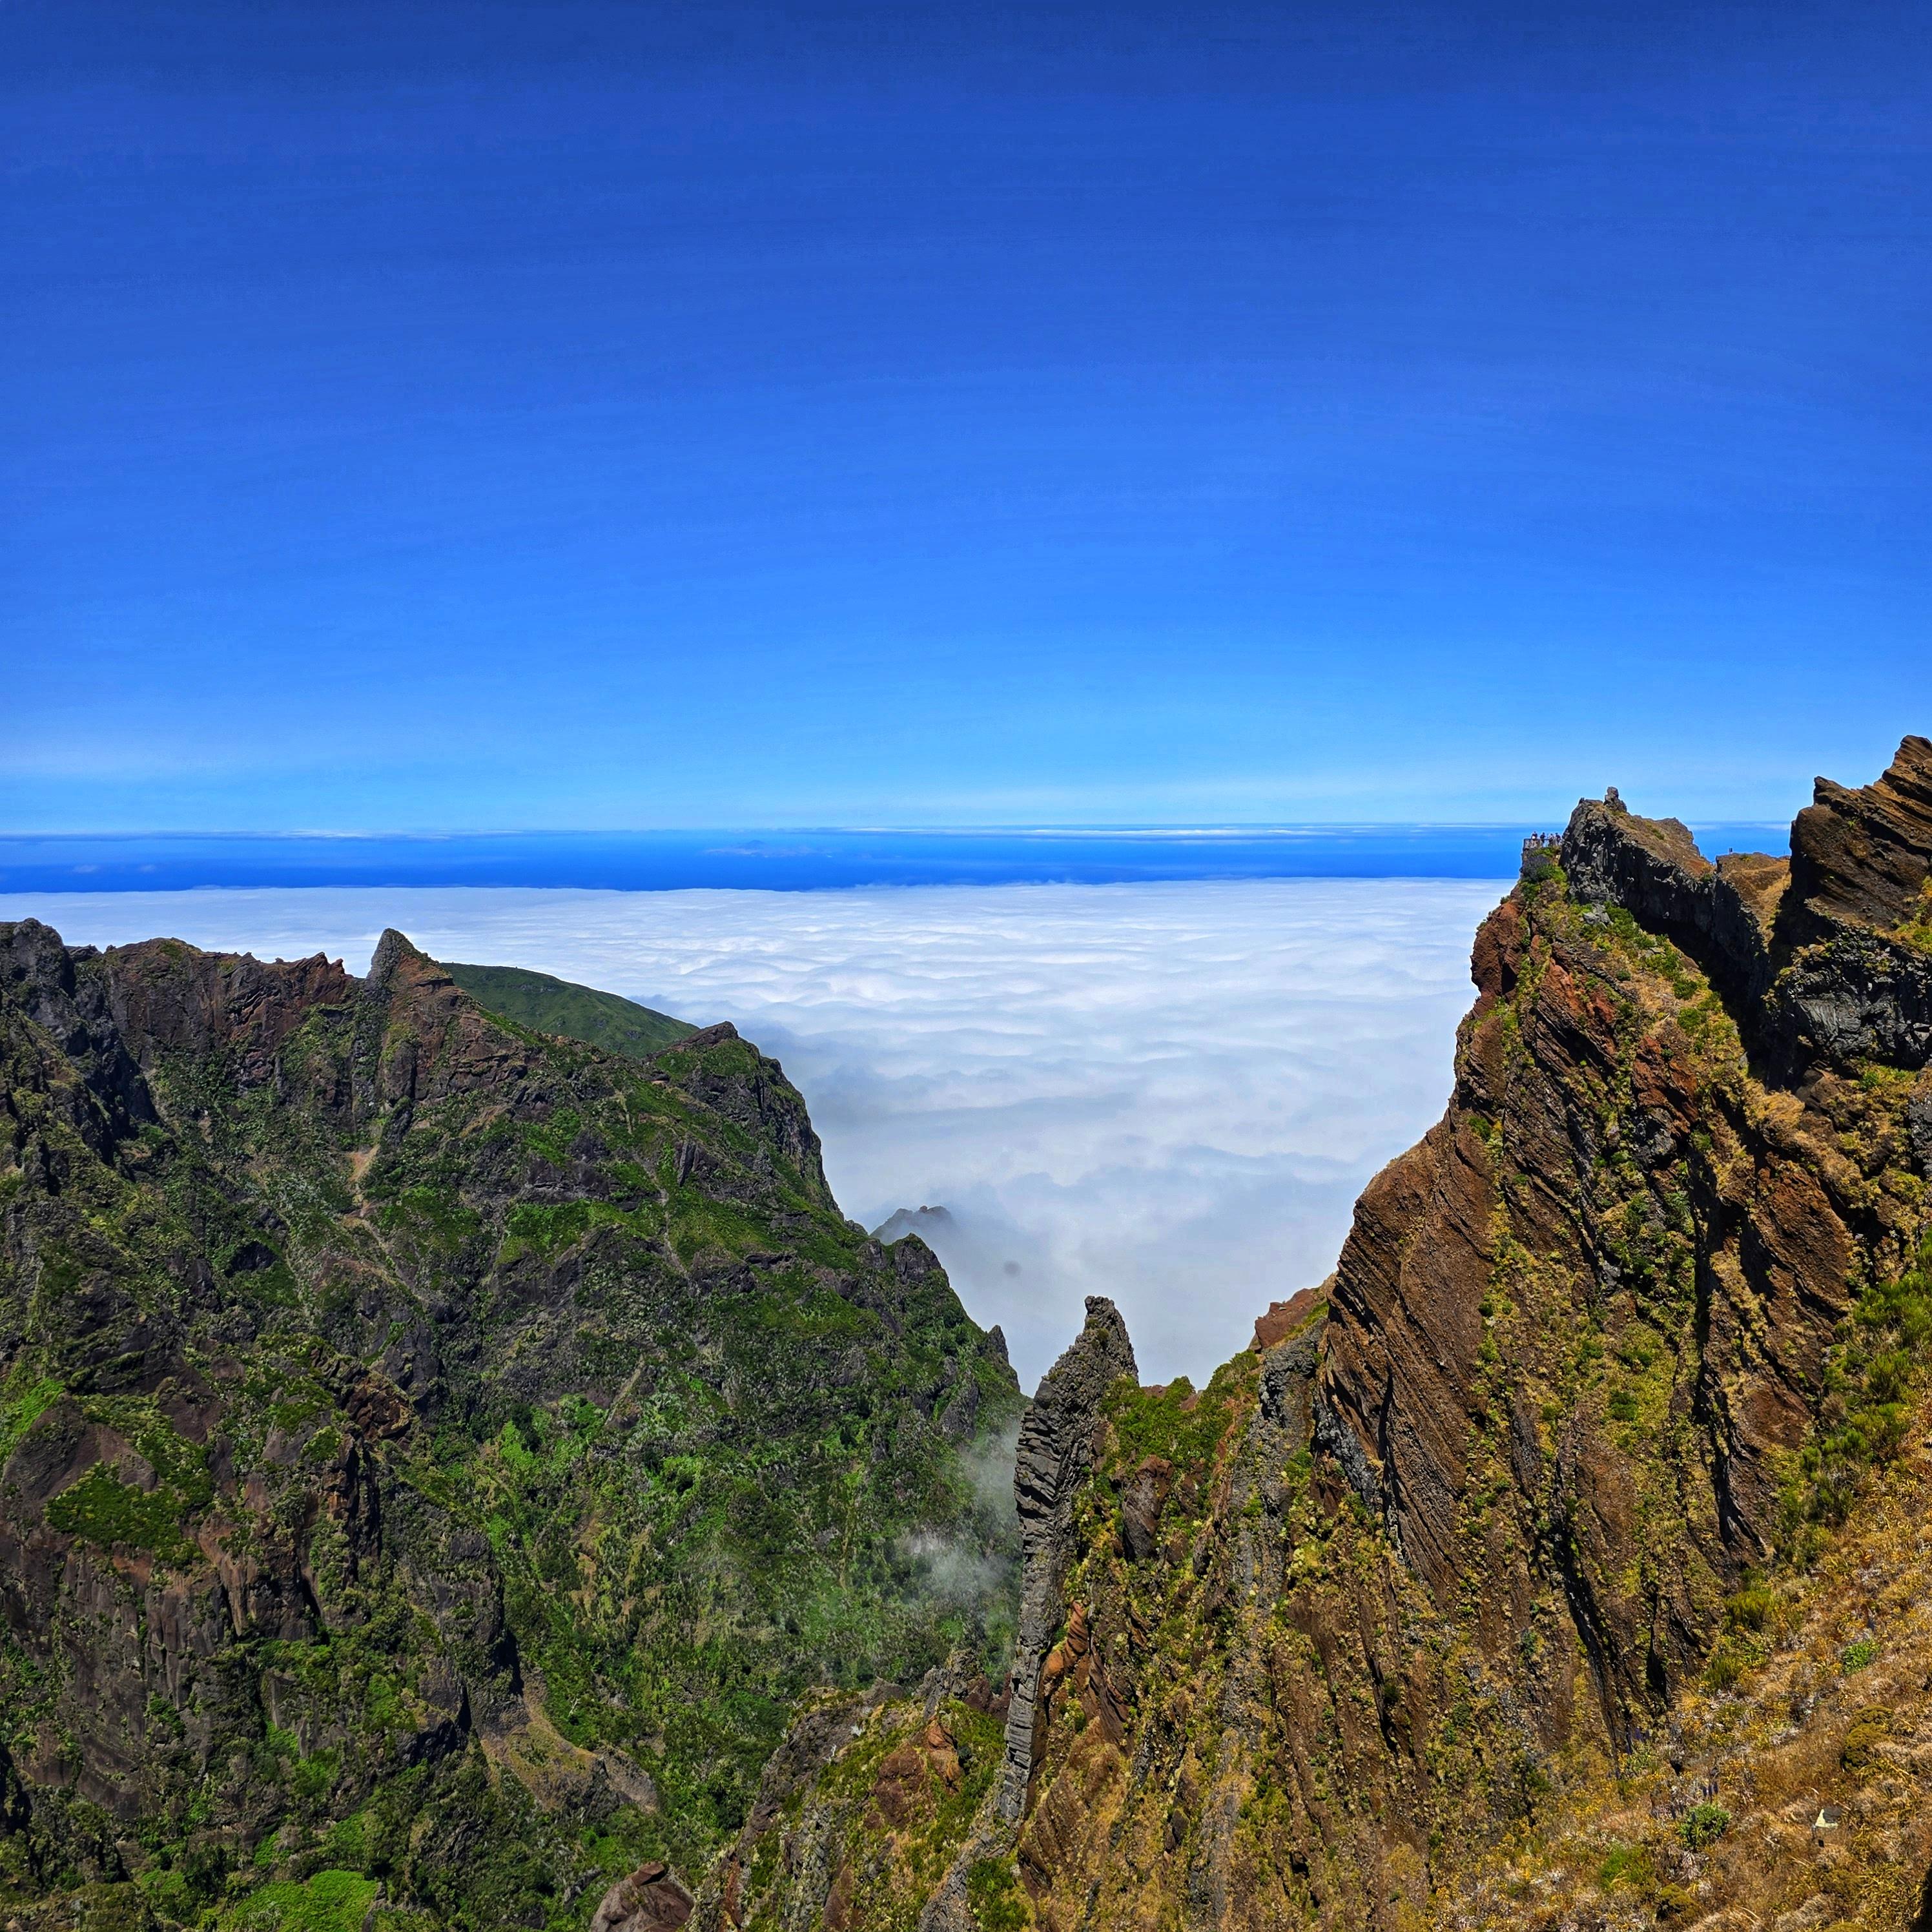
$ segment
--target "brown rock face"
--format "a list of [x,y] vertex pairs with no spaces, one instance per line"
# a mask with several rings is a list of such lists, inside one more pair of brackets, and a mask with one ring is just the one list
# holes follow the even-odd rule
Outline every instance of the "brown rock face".
[[1302,1289],[1286,1300],[1272,1303],[1268,1310],[1256,1320],[1253,1346],[1256,1354],[1264,1353],[1310,1318],[1332,1289],[1332,1280],[1320,1287]]
[[319,954],[302,961],[262,962],[248,956],[209,954],[166,940],[111,949],[105,956],[110,1010],[123,1036],[140,1044],[150,1063],[158,1053],[228,1052],[236,1056],[240,1078],[252,1085],[272,1078],[277,1052],[316,1006],[344,1006],[353,997],[358,986],[340,965]]
[[1773,974],[1770,916],[1784,895],[1789,864],[1760,855],[1731,856],[1714,865],[1702,856],[1688,829],[1676,820],[1649,820],[1630,814],[1618,802],[1586,800],[1576,806],[1562,842],[1562,861],[1572,893],[1586,902],[1619,907],[1646,929],[1681,946],[1728,996],[1747,1005],[1760,998]]
[[[1827,1366],[1862,1282],[1894,1279],[1911,1259],[1924,1218],[1916,1166],[1932,1161],[1931,1036],[1921,1028],[1920,955],[1901,934],[1932,857],[1927,745],[1910,740],[1885,779],[1860,793],[1828,787],[1798,829],[1796,862],[1743,854],[1712,866],[1680,825],[1588,801],[1476,938],[1477,1004],[1460,1034],[1454,1094],[1443,1120],[1364,1191],[1318,1328],[1291,1332],[1288,1308],[1263,1318],[1248,1373],[1225,1384],[1225,1427],[1205,1433],[1148,1390],[1103,1444],[1074,1516],[1096,1527],[1064,1567],[1061,1640],[1046,1659],[1016,1866],[1043,1928],[1420,1924],[1463,1862],[1515,1820],[1540,1818],[1564,1778],[1655,1749],[1702,1670],[1739,1584],[1777,1564],[1804,1516],[1791,1487],[1800,1456],[1838,1416]],[[1212,1498],[1196,1527],[1175,1508],[1187,1484]]]
[[670,1875],[662,1862],[651,1862],[642,1866],[610,1888],[603,1898],[590,1922],[590,1932],[676,1932],[691,1916],[694,1904],[691,1894]]
[[1122,1496],[1122,1536],[1124,1550],[1130,1560],[1144,1561],[1154,1554],[1157,1547],[1160,1524],[1172,1486],[1174,1472],[1172,1464],[1162,1456],[1149,1455],[1141,1462]]
[[1794,945],[1829,936],[1834,928],[1850,925],[1888,930],[1910,918],[1926,886],[1932,853],[1932,740],[1908,736],[1888,770],[1873,785],[1852,790],[1822,777],[1816,782],[1814,804],[1799,814],[1792,827],[1791,906],[1783,937]]
[[1856,790],[1818,780],[1816,800],[1794,823],[1791,860],[1732,854],[1709,865],[1677,821],[1638,819],[1613,801],[1580,803],[1562,841],[1562,861],[1571,893],[1580,900],[1628,912],[1642,928],[1680,946],[1722,995],[1755,1063],[1779,1084],[1798,1087],[1808,1066],[1870,1057],[1915,1070],[1932,1060],[1932,950],[1924,943],[1932,911],[1928,882],[1932,844],[1932,742],[1908,736],[1888,770],[1872,785]]
[[1360,1202],[1330,1304],[1328,1370],[1320,1390],[1321,1435],[1363,1502],[1384,1516],[1408,1562],[1433,1589],[1446,1594],[1454,1582],[1456,1502],[1463,1486],[1464,1438],[1484,1327],[1478,1310],[1490,1277],[1490,1226],[1495,1202],[1486,1148],[1473,1129],[1446,1123],[1376,1179]]
[[[1707,862],[1682,826],[1587,801],[1478,934],[1451,1100],[1442,1122],[1370,1184],[1326,1291],[1270,1310],[1208,1388],[1136,1387],[1126,1336],[1104,1303],[1042,1389],[1022,1439],[1017,1494],[1030,1558],[1005,1762],[979,1816],[934,1854],[912,1830],[837,1839],[859,1885],[922,1899],[921,1932],[1029,1921],[1040,1930],[1598,1931],[1620,1924],[1905,1924],[1931,1847],[1932,1642],[1922,1634],[1932,1456],[1904,1450],[1870,1482],[1853,1461],[1850,1345],[1887,1295],[1916,1307],[1932,1160],[1932,1035],[1920,1023],[1921,935],[1905,916],[1932,843],[1914,815],[1922,740],[1874,788],[1822,795],[1801,865],[1755,854]],[[1795,1818],[1747,1812],[1751,1780],[1769,1753],[1785,1753],[1778,1802],[1853,1785],[1834,1831],[1864,1808],[1870,1856],[1821,1850]],[[1876,1370],[1919,1406],[1862,1412],[1895,1445],[1925,1438],[1932,1391],[1902,1346]],[[1775,1609],[1815,1588],[1842,1595],[1816,1619],[1825,1670],[1790,1660]],[[754,1923],[811,1924],[830,1870],[773,1885]],[[1917,1629],[1893,1682],[1927,1716],[1911,1741],[1862,1668]],[[924,1713],[907,1712],[881,1766],[911,1790]],[[801,1844],[841,1816],[832,1780],[798,1792]],[[1900,1528],[1882,1479],[1910,1464],[1922,1508]],[[1724,1690],[1755,1658],[1786,1676],[1754,1704]],[[1882,1564],[1840,1545],[1806,1569],[1840,1522],[1889,1552]]]
[[[1445,1120],[1365,1192],[1337,1271],[1317,1404],[1318,1438],[1438,1605],[1470,1592],[1510,1624],[1508,1606],[1558,1584],[1613,1739],[1636,1736],[1708,1649],[1722,1595],[1776,1543],[1780,1460],[1802,1443],[1821,1390],[1825,1356],[1861,1269],[1902,1249],[1898,1212],[1872,1213],[1869,1177],[1837,1155],[1835,1048],[1868,1051],[1888,1036],[1907,1067],[1919,1064],[1909,988],[1874,1026],[1839,1012],[1850,974],[1869,967],[1869,936],[1832,922],[1837,908],[1896,923],[1932,848],[1923,740],[1909,740],[1887,777],[1862,793],[1822,788],[1786,904],[1802,895],[1810,948],[1790,962],[1788,919],[1769,937],[1783,868],[1772,860],[1708,864],[1678,823],[1637,819],[1615,802],[1580,804],[1561,848],[1568,885],[1527,884],[1489,920],[1474,948],[1479,1000],[1462,1034],[1456,1095]],[[1592,1337],[1631,1370],[1612,1407],[1594,1414],[1564,1399],[1576,1369],[1562,1354]],[[1514,1533],[1471,1538],[1469,1501],[1501,1480],[1514,1501]],[[1618,1437],[1652,1405],[1673,1466]],[[1808,1098],[1777,1101],[1752,1078],[1752,1048]],[[1630,914],[1637,938],[1620,937],[1599,908]]]

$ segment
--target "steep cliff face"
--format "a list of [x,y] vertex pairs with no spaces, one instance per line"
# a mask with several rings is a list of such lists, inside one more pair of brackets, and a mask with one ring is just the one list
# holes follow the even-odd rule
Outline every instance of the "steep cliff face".
[[1013,1483],[1025,1562],[1021,1610],[1009,1680],[1010,1705],[997,1811],[1007,1823],[1021,1817],[1039,1752],[1038,1730],[1048,1648],[1058,1624],[1066,1570],[1076,1552],[1072,1514],[1076,1496],[1094,1462],[1102,1403],[1117,1382],[1134,1379],[1137,1368],[1124,1322],[1111,1301],[1089,1297],[1083,1334],[1044,1378],[1020,1426]]
[[[582,1926],[675,1923],[715,1844],[737,1829],[801,1694],[923,1670],[993,1643],[1016,1538],[976,1500],[971,1449],[1017,1419],[1018,1390],[917,1240],[884,1250],[837,1214],[802,1102],[778,1068],[724,1026],[686,1038],[644,1064],[494,1018],[398,934],[386,934],[365,982],[321,959],[268,965],[159,941],[97,955],[30,922],[0,928],[0,1616],[6,1718],[0,1762],[0,1864],[22,1923],[439,1927]],[[984,1586],[963,1594],[932,1574],[938,1544],[976,1564]]]
[[[1254,1348],[1203,1389],[1141,1390],[1123,1372],[1100,1398],[1091,1466],[1068,1502],[1051,1627],[1022,1751],[954,1834],[948,1878],[923,1908],[928,1927],[1074,1928],[1483,1924],[1905,1925],[1932,1864],[1932,1548],[1923,1366],[1932,1331],[1925,1181],[1932,1154],[1932,1035],[1925,1031],[1932,745],[1909,739],[1883,780],[1859,793],[1824,784],[1794,832],[1794,858],[1703,860],[1682,826],[1634,818],[1615,797],[1580,805],[1559,845],[1527,852],[1523,878],[1477,937],[1477,1004],[1459,1034],[1455,1093],[1442,1122],[1366,1190],[1334,1279],[1306,1308],[1270,1310]],[[913,1924],[898,1890],[842,1904],[838,1925]],[[782,1885],[736,1924],[802,1924]],[[922,1710],[868,1719],[909,1739]],[[1016,1722],[1031,1653],[1022,1648],[1011,1685]],[[848,1858],[876,1853],[858,1820]],[[787,1817],[814,1816],[809,1780]]]

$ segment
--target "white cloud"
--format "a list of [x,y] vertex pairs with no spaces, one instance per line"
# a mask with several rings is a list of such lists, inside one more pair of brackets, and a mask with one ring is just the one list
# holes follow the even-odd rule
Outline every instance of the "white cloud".
[[394,924],[440,957],[531,966],[622,993],[701,1023],[727,1017],[778,1058],[807,1096],[841,1204],[870,1226],[898,1207],[944,1203],[958,1220],[948,1266],[976,1318],[1002,1324],[1022,1377],[1031,1383],[1078,1328],[1084,1294],[1104,1292],[1123,1306],[1148,1380],[1204,1375],[1244,1344],[1261,1309],[1330,1271],[1361,1184],[1437,1117],[1448,1097],[1454,1024],[1471,998],[1466,965],[1472,929],[1501,893],[1498,883],[1313,880],[1070,886],[934,887],[811,893],[331,889],[62,896],[0,900],[0,917],[41,916],[74,943],[110,944],[164,932],[204,946],[291,957],[324,950],[362,971],[381,928]]

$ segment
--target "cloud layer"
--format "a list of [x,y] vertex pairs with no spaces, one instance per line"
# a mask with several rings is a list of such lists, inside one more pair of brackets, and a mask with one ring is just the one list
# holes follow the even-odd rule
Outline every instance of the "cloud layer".
[[1242,1345],[1259,1310],[1330,1270],[1361,1184],[1438,1116],[1448,1095],[1454,1024],[1470,998],[1466,964],[1472,930],[1503,890],[1497,882],[1297,880],[1075,886],[940,887],[814,893],[343,889],[96,895],[0,901],[0,916],[40,916],[74,943],[111,944],[160,933],[270,957],[328,951],[359,972],[387,924],[442,958],[531,966],[622,993],[699,1022],[728,1018],[781,1060],[807,1096],[842,1205],[870,1226],[898,1208],[944,1203],[957,1223],[943,1256],[976,1318],[1000,1324],[1029,1386],[1078,1328],[1085,1294],[1109,1294],[1126,1313],[1144,1378],[1202,1377]]

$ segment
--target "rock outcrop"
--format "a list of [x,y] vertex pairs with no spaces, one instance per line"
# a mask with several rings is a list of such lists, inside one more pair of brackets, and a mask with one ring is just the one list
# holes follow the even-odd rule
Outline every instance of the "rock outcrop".
[[617,1882],[604,1894],[590,1921],[589,1932],[675,1932],[692,1917],[692,1897],[670,1873],[662,1861],[651,1861]]
[[[1479,1001],[1462,1035],[1456,1096],[1444,1123],[1365,1193],[1338,1270],[1319,1400],[1354,1438],[1338,1459],[1436,1602],[1471,1587],[1493,1610],[1558,1580],[1615,1742],[1642,1732],[1708,1652],[1724,1594],[1777,1549],[1784,1467],[1813,1428],[1830,1348],[1863,1280],[1904,1265],[1918,1235],[1915,1196],[1900,1183],[1900,1125],[1870,1104],[1864,1056],[1895,1069],[1901,1116],[1926,1058],[1927,954],[1896,935],[1922,887],[1932,822],[1922,810],[1930,746],[1909,739],[1886,778],[1861,793],[1825,784],[1798,826],[1790,886],[1779,892],[1772,861],[1704,862],[1681,824],[1636,818],[1615,801],[1580,805],[1561,846],[1561,877],[1528,884],[1490,920],[1475,952]],[[1670,1469],[1564,1401],[1563,1347],[1594,1331],[1637,1362],[1627,1398],[1671,1442]],[[1516,1534],[1470,1540],[1466,1498],[1490,1469],[1524,1499]],[[1525,1696],[1539,1708],[1568,1728],[1558,1702]]]
[[1073,1552],[1071,1513],[1074,1496],[1092,1465],[1106,1396],[1121,1378],[1136,1379],[1138,1372],[1124,1322],[1110,1300],[1089,1296],[1083,1330],[1046,1376],[1020,1424],[1013,1485],[1024,1557],[1021,1606],[1010,1678],[1004,1766],[997,1799],[998,1815],[1010,1823],[1021,1816],[1036,1757],[1035,1733],[1041,1672],[1048,1646],[1062,1618],[1062,1588],[1066,1567]]
[[[931,1928],[1359,1928],[1905,1925],[1932,1864],[1932,1249],[1926,1246],[1932,1110],[1922,988],[1931,958],[1926,744],[1909,740],[1885,778],[1860,792],[1824,784],[1794,835],[1795,858],[1701,856],[1684,827],[1592,800],[1526,855],[1523,878],[1476,938],[1476,1005],[1459,1033],[1454,1094],[1442,1122],[1365,1190],[1332,1281],[1258,1321],[1255,1344],[1200,1390],[1089,1376],[1070,1436],[1038,1432],[1020,1486],[1030,1567],[1004,1763],[980,1808],[946,1834],[938,1800],[918,1846],[844,1814],[853,1869],[891,1874],[896,1898],[952,1847],[927,1909]],[[897,1924],[854,1906],[849,1925]]]
[[1888,771],[1871,786],[1855,790],[1819,778],[1814,803],[1794,821],[1790,860],[1733,854],[1708,862],[1681,823],[1634,818],[1616,799],[1580,803],[1562,842],[1561,862],[1570,892],[1583,902],[1616,908],[1682,949],[1723,994],[1754,1058],[1778,1084],[1797,1085],[1812,1063],[1842,1065],[1865,1054],[1916,1070],[1932,1058],[1932,896],[1925,854],[1932,837],[1932,742],[1908,736]]
[[1571,893],[1584,903],[1619,907],[1646,930],[1670,940],[1693,958],[1728,998],[1746,1004],[1760,999],[1772,976],[1772,931],[1790,874],[1789,863],[1758,855],[1726,855],[1714,863],[1702,857],[1688,828],[1676,819],[1650,820],[1631,814],[1613,792],[1605,801],[1580,801],[1570,820],[1558,849]]
[[1932,845],[1932,741],[1916,736],[1904,739],[1892,765],[1874,784],[1854,790],[1822,778],[1816,780],[1814,805],[1798,814],[1792,830],[1790,909],[1781,922],[1780,938],[1791,947],[1829,940],[1847,926],[1889,932],[1924,914]]

